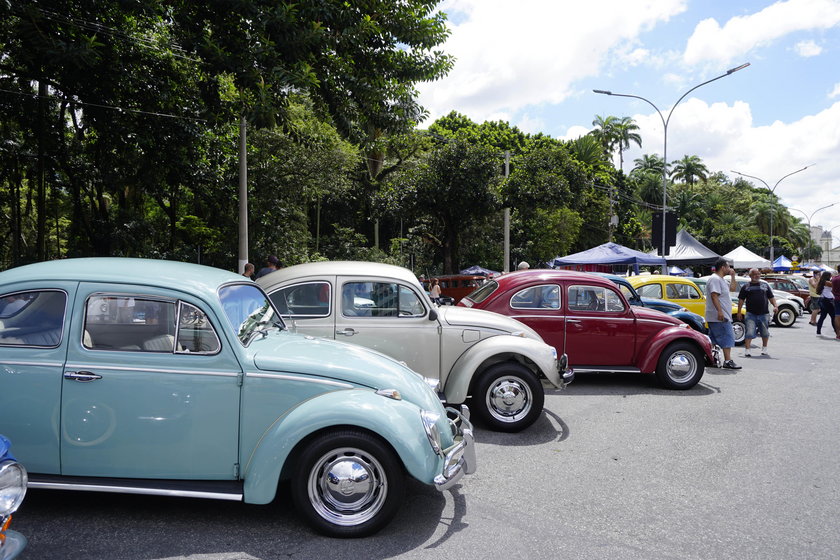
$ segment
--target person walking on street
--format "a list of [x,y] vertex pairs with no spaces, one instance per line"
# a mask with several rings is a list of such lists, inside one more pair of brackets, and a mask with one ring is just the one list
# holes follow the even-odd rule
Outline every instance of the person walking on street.
[[838,337],[840,337],[840,269],[837,274],[831,278],[832,293],[834,297],[835,312],[834,325],[835,331]]
[[820,307],[819,300],[820,296],[817,290],[820,275],[816,272],[812,272],[811,276],[808,281],[809,291],[809,309],[811,312],[811,316],[809,324],[814,326],[816,325],[818,316],[820,312]]
[[739,293],[737,314],[740,321],[742,317],[742,308],[746,302],[745,328],[746,328],[744,357],[751,357],[751,344],[758,330],[762,340],[761,355],[767,355],[767,347],[769,339],[769,310],[768,301],[773,307],[773,313],[777,308],[775,297],[769,285],[760,281],[760,272],[756,267],[749,270],[750,282],[742,287]]
[[436,277],[431,281],[430,290],[430,297],[434,303],[440,305],[441,289],[439,281]]
[[835,331],[836,338],[840,339],[840,334],[835,327],[835,301],[832,289],[831,273],[826,271],[821,274],[817,289],[820,296],[819,302],[820,304],[820,315],[817,324],[816,336],[822,336],[821,332],[824,321],[827,316],[831,316],[830,324]]
[[[734,344],[734,333],[732,325],[730,293],[736,290],[735,272],[726,259],[720,257],[715,264],[715,273],[711,275],[705,290],[706,301],[705,318],[709,326],[709,335],[713,344],[719,345],[723,349],[724,359],[723,368],[730,369],[742,369],[731,359],[731,351]],[[728,283],[723,278],[729,273],[731,279]]]

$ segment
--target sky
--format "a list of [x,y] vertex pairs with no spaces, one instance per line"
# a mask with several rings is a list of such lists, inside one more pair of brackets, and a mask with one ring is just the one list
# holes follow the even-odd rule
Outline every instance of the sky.
[[[712,172],[722,171],[734,180],[736,171],[763,179],[795,217],[827,230],[836,226],[832,247],[840,244],[840,0],[516,0],[443,0],[437,7],[447,14],[451,34],[442,49],[456,58],[454,69],[443,79],[419,86],[421,104],[431,113],[424,126],[454,110],[477,122],[504,120],[530,134],[539,132],[561,139],[574,139],[592,130],[596,115],[634,118],[643,147],[634,146],[624,154],[624,170],[629,173],[634,159],[649,153],[663,154],[663,119],[667,119],[667,160],[672,161],[687,155],[698,155]],[[649,103],[637,99],[595,94],[594,89],[641,96],[660,109],[662,118]],[[695,89],[674,106],[688,90],[747,62],[750,66]]]

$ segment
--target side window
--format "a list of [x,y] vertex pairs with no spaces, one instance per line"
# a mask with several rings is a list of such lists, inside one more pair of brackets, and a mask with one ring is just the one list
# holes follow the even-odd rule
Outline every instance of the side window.
[[186,302],[181,302],[178,323],[178,332],[175,345],[176,353],[195,353],[212,354],[220,351],[220,342],[217,334],[210,323],[205,313],[196,307]]
[[330,315],[331,285],[327,282],[310,282],[284,287],[270,294],[270,298],[283,317],[290,316],[295,318],[318,317],[326,317]]
[[510,301],[510,307],[517,309],[560,309],[560,289],[558,285],[542,285],[527,288],[515,294]]
[[424,316],[426,311],[419,296],[408,287],[388,282],[348,282],[342,288],[341,311],[344,316],[375,317],[391,317]]
[[102,294],[97,294],[88,298],[84,323],[83,344],[87,349],[156,352],[171,352],[175,351],[176,304],[175,300],[156,300],[143,297]]
[[38,291],[21,292],[0,296],[0,346],[21,346],[54,347],[59,345],[62,338],[67,296],[64,292],[44,290]]
[[688,299],[694,299],[698,300],[703,298],[702,294],[696,286],[690,285],[686,285],[688,293]]
[[600,286],[578,285],[569,287],[568,296],[568,305],[570,310],[579,311],[614,312],[619,312],[625,309],[624,303],[618,293],[611,289]]
[[637,289],[638,294],[642,297],[646,297],[653,298],[662,299],[662,289],[660,284],[650,284],[641,287]]

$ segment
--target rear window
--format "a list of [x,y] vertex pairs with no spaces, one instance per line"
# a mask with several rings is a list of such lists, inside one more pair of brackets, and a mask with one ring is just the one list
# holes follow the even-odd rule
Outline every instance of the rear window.
[[499,286],[497,282],[493,280],[486,283],[466,296],[466,298],[476,303],[480,303],[489,297]]
[[555,284],[530,287],[520,291],[511,298],[510,307],[517,309],[560,309],[560,286]]
[[57,347],[62,339],[67,296],[64,292],[45,290],[22,292],[0,296],[0,345],[7,346]]

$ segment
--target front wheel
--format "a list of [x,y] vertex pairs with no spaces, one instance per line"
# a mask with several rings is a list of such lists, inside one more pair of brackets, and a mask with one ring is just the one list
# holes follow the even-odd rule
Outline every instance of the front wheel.
[[494,365],[481,374],[474,385],[473,400],[477,413],[493,430],[505,432],[518,432],[534,423],[541,413],[544,405],[544,393],[542,385],[534,373],[523,365],[511,362],[507,362]]
[[774,321],[779,327],[789,328],[795,323],[797,316],[793,308],[786,306],[780,306],[777,311]]
[[357,430],[341,430],[320,435],[307,445],[298,456],[291,486],[292,498],[297,508],[316,531],[332,537],[363,537],[378,531],[393,518],[403,498],[405,487],[404,475],[399,459],[389,447],[373,436]]
[[732,325],[733,329],[734,339],[735,345],[739,345],[743,344],[745,340],[746,328],[744,322],[736,319],[733,319]]
[[683,390],[692,388],[698,383],[702,376],[705,368],[703,356],[697,348],[691,343],[678,341],[667,346],[660,356],[656,370],[656,374],[660,382],[666,388]]

